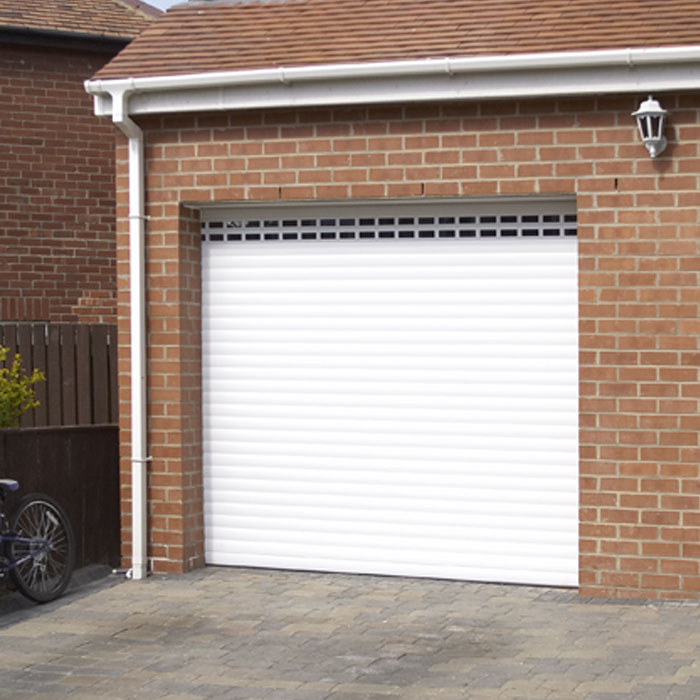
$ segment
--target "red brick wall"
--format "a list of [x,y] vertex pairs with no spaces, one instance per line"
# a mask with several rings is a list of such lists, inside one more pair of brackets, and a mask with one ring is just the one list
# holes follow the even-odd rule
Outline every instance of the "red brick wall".
[[93,115],[92,99],[86,94],[82,83],[108,60],[109,54],[18,45],[0,45],[0,320],[45,320],[59,322],[115,322],[114,199],[114,131],[111,125]]
[[[668,151],[654,162],[639,141],[631,114],[640,100],[634,97],[238,113],[143,120],[147,132],[150,286],[151,467],[152,553],[155,570],[181,570],[201,562],[201,526],[197,509],[201,503],[198,314],[197,230],[178,202],[267,201],[575,194],[579,215],[581,395],[580,434],[580,592],[589,595],[666,598],[696,596],[700,588],[700,486],[698,437],[699,290],[699,103],[696,97],[660,96],[671,113]],[[122,146],[120,165],[120,310],[123,348],[128,344],[126,295],[125,152]],[[128,442],[128,403],[121,407],[125,446]]]

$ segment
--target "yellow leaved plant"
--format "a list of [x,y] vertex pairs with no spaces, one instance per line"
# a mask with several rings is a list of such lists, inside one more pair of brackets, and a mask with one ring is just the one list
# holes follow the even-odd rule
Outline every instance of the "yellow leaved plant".
[[20,354],[16,354],[11,364],[4,366],[5,361],[9,353],[9,348],[0,346],[0,428],[18,427],[23,413],[39,405],[35,392],[34,385],[46,378],[40,370],[36,369],[29,376],[22,371]]

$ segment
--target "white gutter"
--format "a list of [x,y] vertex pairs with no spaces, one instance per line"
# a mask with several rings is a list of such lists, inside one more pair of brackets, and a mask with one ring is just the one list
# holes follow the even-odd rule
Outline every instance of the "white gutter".
[[96,96],[96,113],[111,114],[110,96],[116,91],[131,91],[130,114],[142,114],[263,107],[370,103],[458,99],[482,99],[633,92],[696,88],[700,86],[700,45],[677,47],[580,51],[321,65],[87,81],[86,90]]
[[443,73],[450,75],[475,72],[522,71],[529,69],[551,70],[573,68],[624,66],[630,67],[661,63],[666,64],[700,60],[700,46],[683,46],[685,47],[626,49],[577,52],[557,52],[450,58],[317,65],[281,68],[199,73],[92,81],[87,82],[89,92],[110,87],[142,91],[166,91],[170,89],[199,88],[234,84],[240,85],[273,82],[291,83],[329,79],[340,80],[383,76],[432,75]]
[[131,456],[132,484],[132,568],[127,576],[138,580],[146,577],[148,568],[147,563],[147,463],[152,459],[148,456],[147,443],[146,349],[145,298],[145,210],[143,133],[128,115],[129,90],[115,90],[112,94],[112,120],[128,138],[129,198],[130,299],[131,363]]

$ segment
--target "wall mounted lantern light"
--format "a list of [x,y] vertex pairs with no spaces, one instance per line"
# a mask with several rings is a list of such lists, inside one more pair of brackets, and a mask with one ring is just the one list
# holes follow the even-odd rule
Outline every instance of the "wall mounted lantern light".
[[667,140],[663,134],[666,116],[668,112],[662,108],[658,101],[649,96],[649,98],[640,104],[639,109],[631,115],[636,117],[640,134],[643,141],[651,157],[654,158],[663,152],[667,144]]

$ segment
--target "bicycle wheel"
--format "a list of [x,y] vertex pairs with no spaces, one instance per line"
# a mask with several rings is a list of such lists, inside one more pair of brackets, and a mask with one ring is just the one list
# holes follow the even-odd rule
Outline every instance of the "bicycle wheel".
[[19,562],[10,571],[11,580],[22,594],[28,598],[40,603],[52,601],[61,595],[67,587],[73,571],[75,558],[75,537],[69,520],[64,510],[54,499],[42,494],[30,494],[22,499],[10,520],[10,529],[16,536],[35,540],[31,542],[10,542],[8,552],[11,562]]

